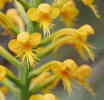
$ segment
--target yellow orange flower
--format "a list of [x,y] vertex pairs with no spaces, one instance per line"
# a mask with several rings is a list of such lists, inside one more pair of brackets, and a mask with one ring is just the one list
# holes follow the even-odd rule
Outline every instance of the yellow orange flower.
[[61,31],[60,32],[53,40],[54,42],[58,39],[63,36],[65,37],[69,37],[65,40],[60,42],[56,47],[54,51],[55,56],[57,51],[62,45],[67,44],[71,44],[76,50],[84,60],[87,60],[87,57],[85,51],[87,52],[91,59],[93,61],[95,57],[95,55],[91,50],[91,48],[95,48],[87,42],[87,39],[88,35],[93,35],[94,33],[94,32],[93,28],[89,25],[84,25],[82,26],[78,29],[68,28],[64,29]]
[[22,61],[26,58],[27,61],[29,65],[33,66],[36,62],[37,59],[38,61],[38,59],[34,53],[36,53],[36,51],[34,50],[37,50],[33,48],[37,48],[36,47],[40,42],[41,38],[41,34],[39,33],[34,33],[30,35],[28,32],[22,32],[24,33],[20,33],[17,37],[17,39],[11,40],[8,45],[9,49],[17,55],[17,57],[21,57],[20,58],[22,57]]
[[57,98],[52,94],[46,94],[44,95],[38,94],[36,95],[32,95],[29,100],[58,100],[58,98]]
[[84,65],[78,66],[72,59],[68,59],[63,62],[55,62],[51,64],[50,69],[51,71],[52,69],[52,72],[60,79],[58,80],[62,80],[64,87],[68,92],[70,94],[72,91],[73,86],[74,86],[72,82],[72,81],[76,81],[75,80],[83,86],[90,92],[93,94],[94,94],[93,90],[91,89],[85,79],[90,77],[91,75],[92,70],[88,65]]
[[97,9],[96,8],[98,7],[93,4],[94,2],[94,0],[82,0],[83,4],[91,8],[97,18],[100,18],[100,16]]
[[12,8],[10,10],[9,8],[6,12],[6,15],[11,22],[15,25],[17,25],[17,26],[20,31],[20,32],[24,32],[25,30],[24,25],[25,27],[23,20],[18,13],[16,9]]
[[7,73],[7,69],[4,67],[6,66],[0,65],[0,81],[4,79],[6,77]]
[[54,19],[58,17],[59,13],[59,9],[58,8],[54,8],[49,5],[50,4],[44,3],[42,4],[41,4],[37,7],[39,8],[30,8],[27,12],[27,14],[30,20],[39,22],[40,24],[40,28],[42,26],[43,27],[44,35],[48,34],[46,35],[49,36],[50,34],[50,27],[51,29],[54,25],[52,22]]
[[72,2],[71,0],[67,2],[60,8],[60,13],[62,17],[62,19],[68,27],[69,27],[73,25],[73,21],[75,20],[79,13],[79,10],[77,9],[75,4],[73,0]]
[[14,0],[0,0],[0,9],[3,9],[6,3],[8,2],[12,2]]

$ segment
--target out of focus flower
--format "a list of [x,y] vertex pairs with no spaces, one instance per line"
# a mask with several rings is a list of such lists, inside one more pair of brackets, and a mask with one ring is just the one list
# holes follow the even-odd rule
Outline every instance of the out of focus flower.
[[69,0],[54,0],[53,5],[54,6],[60,7],[64,5],[66,2],[71,1]]
[[6,3],[8,2],[12,2],[14,0],[0,0],[0,9],[3,9]]
[[57,77],[58,78],[60,79],[58,80],[62,80],[64,87],[68,92],[70,94],[72,91],[73,86],[74,86],[72,82],[76,80],[76,82],[80,83],[80,84],[86,88],[87,90],[93,94],[94,94],[93,90],[91,89],[85,79],[90,77],[91,75],[92,69],[87,65],[82,65],[79,67],[72,59],[68,59],[63,62],[55,62],[51,64],[50,69],[51,71],[52,69],[52,71]]
[[96,10],[97,6],[93,4],[95,0],[80,0],[84,3],[83,4],[91,8],[94,13],[98,19],[99,17],[100,19],[100,16],[97,9]]
[[88,39],[88,35],[93,35],[94,33],[94,29],[89,25],[84,25],[82,26],[78,29],[68,28],[64,29],[61,31],[60,32],[53,40],[55,43],[55,41],[63,36],[65,37],[69,37],[65,39],[67,40],[65,40],[60,42],[56,47],[54,51],[55,56],[57,51],[61,46],[62,46],[66,44],[71,44],[73,46],[83,59],[87,60],[87,56],[85,52],[86,51],[90,57],[92,61],[94,60],[95,56],[95,55],[91,50],[91,48],[95,48],[89,43],[88,44],[87,37]]
[[6,100],[5,96],[1,90],[0,91],[0,100]]
[[22,62],[26,57],[26,59],[28,63],[28,65],[33,66],[36,62],[38,59],[35,54],[36,52],[36,48],[35,50],[36,46],[40,43],[41,38],[41,34],[39,33],[34,33],[30,35],[28,32],[22,32],[24,33],[20,33],[17,37],[17,39],[14,39],[10,41],[8,45],[9,49],[17,55],[17,57],[18,57],[22,58]]
[[20,32],[24,32],[25,30],[25,26],[23,20],[19,14],[18,13],[16,9],[12,8],[10,10],[9,8],[6,12],[6,15],[11,22],[15,25],[17,26],[20,31]]
[[7,69],[4,67],[6,66],[0,65],[0,81],[1,81],[6,77],[7,73]]
[[4,95],[7,95],[8,91],[7,88],[3,87],[5,86],[0,86],[0,91],[2,91]]
[[65,3],[60,9],[60,13],[62,17],[62,19],[68,27],[69,27],[73,25],[73,20],[74,22],[79,13],[79,10],[77,9],[75,4],[74,1],[69,1]]
[[51,28],[55,25],[51,22],[58,17],[59,13],[59,9],[58,8],[54,8],[49,5],[50,4],[44,3],[42,4],[41,4],[37,7],[39,8],[30,8],[27,12],[27,14],[30,20],[39,22],[40,24],[40,28],[42,26],[43,27],[44,35],[45,35],[49,36],[50,34],[50,28]]
[[46,94],[44,95],[38,94],[36,95],[32,95],[29,100],[58,100],[58,98],[57,98],[52,94]]

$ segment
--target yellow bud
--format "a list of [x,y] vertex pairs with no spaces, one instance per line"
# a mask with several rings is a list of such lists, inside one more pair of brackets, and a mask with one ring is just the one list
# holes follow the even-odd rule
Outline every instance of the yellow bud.
[[4,67],[6,66],[0,65],[0,81],[4,79],[5,78],[7,73],[7,69]]
[[30,36],[28,32],[22,32],[24,33],[20,33],[17,37],[17,40],[22,43],[25,43],[29,40]]

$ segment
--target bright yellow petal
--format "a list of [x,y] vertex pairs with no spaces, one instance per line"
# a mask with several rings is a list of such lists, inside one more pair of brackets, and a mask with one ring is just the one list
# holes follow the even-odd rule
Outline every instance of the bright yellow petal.
[[19,34],[18,33],[17,40],[22,43],[26,43],[29,39],[30,38],[30,34],[27,32],[23,32]]
[[89,78],[91,75],[92,71],[91,67],[86,64],[82,64],[84,65],[81,65],[77,71],[79,75],[80,74],[83,78]]
[[39,33],[35,33],[31,34],[29,41],[29,43],[33,46],[35,46],[39,44],[41,40],[41,34]]
[[22,50],[22,46],[20,42],[15,39],[13,40],[11,40],[8,45],[8,47],[12,52],[17,53],[21,51]]
[[59,8],[52,8],[51,15],[49,16],[53,19],[57,18],[59,16],[60,12]]
[[37,21],[39,16],[38,15],[37,9],[35,8],[30,8],[29,10],[28,8],[27,15],[28,16],[30,20],[35,21]]
[[44,95],[45,100],[56,100],[56,97],[52,94],[48,94],[50,93]]
[[44,95],[39,95],[41,94],[37,95],[32,95],[29,100],[45,100],[43,96]]
[[46,13],[50,12],[51,8],[49,4],[47,3],[43,3],[41,4],[40,4],[38,8],[41,12]]

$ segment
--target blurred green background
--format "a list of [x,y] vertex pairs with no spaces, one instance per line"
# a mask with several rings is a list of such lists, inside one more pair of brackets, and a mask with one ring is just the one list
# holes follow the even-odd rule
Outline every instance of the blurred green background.
[[[58,87],[52,91],[54,92],[56,96],[60,98],[60,100],[104,100],[104,0],[95,0],[95,5],[99,6],[98,7],[99,12],[102,18],[101,20],[96,18],[91,9],[85,6],[80,2],[77,2],[80,0],[75,0],[77,3],[77,7],[78,7],[80,11],[80,15],[78,17],[76,21],[76,25],[75,27],[77,28],[84,24],[90,24],[95,30],[95,35],[89,37],[89,41],[97,48],[94,51],[96,55],[96,58],[94,62],[89,61],[87,62],[83,61],[78,54],[72,47],[72,46],[67,45],[63,47],[60,49],[56,58],[53,57],[52,53],[48,55],[48,57],[43,58],[41,62],[40,60],[39,66],[49,61],[54,59],[63,61],[64,60],[68,58],[72,58],[73,59],[79,64],[85,63],[90,64],[93,69],[93,73],[91,78],[88,81],[96,93],[96,96],[93,96],[83,88],[79,85],[75,84],[77,85],[77,88],[73,88],[73,91],[71,96],[70,97],[66,91],[64,91],[63,87],[60,83]],[[62,21],[57,20],[55,21],[56,25],[52,31],[53,32],[66,26],[61,22]],[[7,47],[7,43],[9,40],[8,36],[4,37],[5,36],[0,36],[0,44],[2,44],[6,49]],[[16,73],[16,70],[12,67],[1,57],[0,62],[5,65],[12,69],[13,72]],[[8,94],[7,99],[8,100],[15,100],[12,95],[13,94]],[[14,7],[10,4],[7,4],[7,5],[9,8]],[[50,2],[53,0],[45,0],[44,1]]]

